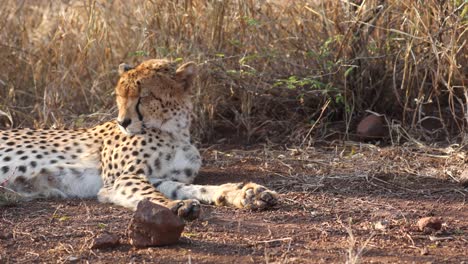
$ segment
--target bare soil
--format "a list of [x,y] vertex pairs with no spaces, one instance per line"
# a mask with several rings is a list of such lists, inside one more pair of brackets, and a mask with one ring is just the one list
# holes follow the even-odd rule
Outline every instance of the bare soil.
[[[179,244],[164,247],[137,249],[131,247],[125,237],[125,230],[132,215],[127,209],[107,204],[100,204],[93,200],[38,200],[0,208],[0,263],[343,263],[357,260],[362,263],[468,263],[468,212],[466,202],[467,191],[453,181],[466,161],[464,153],[427,149],[413,149],[406,147],[379,148],[374,146],[353,143],[330,147],[313,148],[303,151],[293,149],[264,147],[212,146],[202,150],[205,164],[199,176],[199,184],[218,184],[226,182],[255,181],[278,191],[281,195],[281,203],[269,211],[252,211],[220,207],[205,206],[201,219],[187,224]],[[89,249],[93,238],[106,231],[121,236],[122,245],[111,249]],[[441,230],[433,233],[425,233],[418,230],[415,222],[426,216],[442,217],[443,225]]]

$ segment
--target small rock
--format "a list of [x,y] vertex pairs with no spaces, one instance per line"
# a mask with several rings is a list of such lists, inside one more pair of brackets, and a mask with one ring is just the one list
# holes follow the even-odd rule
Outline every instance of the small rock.
[[434,217],[426,217],[419,219],[419,221],[417,223],[418,229],[423,232],[426,233],[432,233],[441,229],[442,227],[442,221],[440,218]]
[[67,260],[71,263],[77,263],[80,259],[79,257],[71,256],[69,256]]
[[379,221],[375,223],[374,224],[374,228],[375,230],[386,231],[389,227],[389,222],[386,220],[382,220],[384,221]]
[[13,238],[13,234],[5,230],[5,231],[0,230],[0,239],[4,240],[3,239],[7,240],[5,239],[9,239]]
[[136,247],[161,246],[177,243],[185,226],[184,222],[170,210],[167,208],[153,203],[145,199],[138,203],[136,211],[128,226],[127,233],[130,240],[130,244]]
[[360,121],[357,127],[357,133],[361,138],[366,139],[376,139],[384,137],[386,132],[384,126],[383,117],[371,114],[364,118]]
[[116,247],[116,246],[120,245],[120,237],[114,234],[106,233],[94,239],[92,243],[90,248],[93,249],[100,249]]

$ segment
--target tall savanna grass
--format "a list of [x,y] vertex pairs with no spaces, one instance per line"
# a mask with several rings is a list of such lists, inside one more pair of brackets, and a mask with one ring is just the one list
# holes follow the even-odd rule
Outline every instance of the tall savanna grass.
[[418,139],[460,140],[466,129],[467,119],[468,48],[467,44],[468,3],[463,0],[429,0],[401,1],[397,0],[313,1],[194,0],[176,1],[99,0],[61,1],[5,0],[0,8],[0,109],[3,113],[0,122],[1,127],[38,127],[72,127],[90,125],[116,117],[113,89],[118,77],[116,70],[120,62],[135,63],[153,57],[199,62],[200,72],[194,96],[197,117],[193,126],[194,136],[203,141],[241,138],[248,141],[305,142],[311,139],[344,138],[353,135],[356,124],[368,111],[384,114],[390,129],[397,128]]

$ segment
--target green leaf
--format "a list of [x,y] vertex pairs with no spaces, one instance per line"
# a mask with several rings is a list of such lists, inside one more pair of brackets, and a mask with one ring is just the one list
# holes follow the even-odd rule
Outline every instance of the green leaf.
[[357,67],[353,65],[353,66],[350,67],[345,71],[344,76],[347,77],[354,69],[355,68]]
[[147,56],[150,54],[146,51],[142,50],[137,50],[139,51],[131,52],[130,51],[129,56],[134,56],[139,57],[143,56]]
[[258,20],[254,19],[255,18],[244,17],[244,19],[249,26],[256,26],[260,24]]

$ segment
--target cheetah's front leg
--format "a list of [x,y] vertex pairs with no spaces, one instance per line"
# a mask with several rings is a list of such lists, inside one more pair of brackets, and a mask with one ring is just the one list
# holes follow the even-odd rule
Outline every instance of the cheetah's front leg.
[[115,180],[113,184],[104,185],[98,194],[98,200],[101,202],[110,202],[125,207],[136,210],[137,205],[141,200],[146,199],[154,203],[161,205],[170,209],[177,215],[182,218],[188,220],[193,220],[199,217],[201,210],[199,201],[193,199],[175,200],[167,199],[164,195],[157,191],[151,183],[147,181],[145,175],[122,175]]
[[278,200],[278,195],[276,192],[269,190],[265,187],[254,183],[249,183],[245,184],[241,183],[230,183],[219,185],[188,185],[173,181],[167,181],[159,179],[150,179],[151,182],[156,188],[159,191],[167,197],[174,199],[195,199],[203,203],[237,207],[237,208],[260,209],[265,209],[274,206]]

